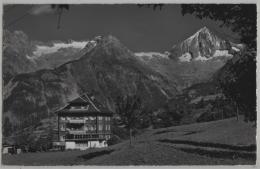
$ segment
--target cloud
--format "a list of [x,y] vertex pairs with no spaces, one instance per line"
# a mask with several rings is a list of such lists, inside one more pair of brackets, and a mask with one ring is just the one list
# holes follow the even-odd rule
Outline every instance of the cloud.
[[62,43],[64,42],[59,43],[55,43],[51,46],[39,45],[36,46],[36,50],[33,53],[33,54],[35,57],[39,57],[45,54],[55,53],[56,52],[60,49],[63,48],[67,48],[71,47],[74,48],[83,49],[86,45],[89,42],[87,41],[72,41],[69,43]]
[[51,5],[34,5],[34,6],[31,11],[30,13],[33,15],[38,15],[45,14],[54,13],[54,9],[52,9]]

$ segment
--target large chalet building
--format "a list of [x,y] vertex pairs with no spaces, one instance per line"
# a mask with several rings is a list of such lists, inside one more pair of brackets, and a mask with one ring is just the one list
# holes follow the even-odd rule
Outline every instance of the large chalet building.
[[58,125],[58,141],[54,142],[54,146],[64,149],[77,149],[84,150],[90,148],[99,148],[107,146],[107,141],[111,136],[111,121],[112,113],[101,105],[94,97],[86,94],[84,94],[78,98],[69,102],[67,106],[57,111],[56,110]]

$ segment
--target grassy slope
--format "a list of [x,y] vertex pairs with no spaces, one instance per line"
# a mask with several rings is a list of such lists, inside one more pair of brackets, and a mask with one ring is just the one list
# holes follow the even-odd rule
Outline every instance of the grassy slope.
[[[146,131],[144,134],[136,137],[133,146],[129,148],[129,142],[126,141],[116,145],[101,149],[93,149],[85,151],[50,152],[46,153],[30,153],[18,155],[3,155],[3,164],[32,165],[177,165],[204,164],[208,165],[229,164],[255,164],[255,152],[251,150],[244,150],[239,147],[247,149],[247,145],[255,145],[256,128],[249,123],[245,123],[241,121],[237,121],[233,118],[219,121],[195,124]],[[184,142],[176,144],[170,142],[178,140]],[[211,143],[216,143],[221,144],[219,147]],[[235,150],[228,148],[232,145],[235,149]],[[164,142],[159,140],[167,140]],[[208,143],[205,145],[201,143]]]

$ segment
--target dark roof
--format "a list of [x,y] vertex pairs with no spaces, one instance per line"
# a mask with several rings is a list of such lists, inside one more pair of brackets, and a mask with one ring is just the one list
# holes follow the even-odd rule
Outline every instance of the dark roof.
[[[112,114],[112,112],[110,111],[96,100],[95,98],[91,98],[88,94],[84,94],[73,100],[67,103],[69,104],[60,109],[56,111],[56,113],[61,114],[69,114],[73,113],[80,114],[85,113],[92,114],[103,114],[101,113],[108,114]],[[86,109],[82,110],[78,109],[69,109],[71,105],[72,106],[74,105],[82,105],[87,106],[87,111]]]
[[71,101],[68,102],[70,103],[87,103],[80,97],[77,98]]
[[69,104],[74,105],[81,104],[79,105],[87,104],[90,102],[86,99],[83,99],[83,97],[84,95],[81,96],[75,99],[68,102]]
[[82,116],[86,115],[93,116],[99,115],[100,116],[112,116],[112,112],[93,112],[87,111],[73,110],[70,110],[66,111],[60,111],[56,113],[59,115],[68,115],[75,116],[73,115],[78,116]]

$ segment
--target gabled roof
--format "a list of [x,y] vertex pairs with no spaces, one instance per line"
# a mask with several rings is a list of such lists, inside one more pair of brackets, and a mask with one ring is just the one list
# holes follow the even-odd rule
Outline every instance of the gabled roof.
[[[104,113],[109,114],[113,114],[108,109],[98,102],[95,98],[91,98],[90,95],[86,94],[84,94],[73,100],[69,102],[68,103],[67,105],[55,112],[59,113],[91,113],[91,114],[95,113],[100,114]],[[86,108],[82,110],[78,109],[70,109],[70,106],[74,106],[75,105],[82,105],[86,106]]]
[[69,103],[86,103],[86,101],[85,101],[80,97],[77,98],[73,100],[68,102]]
[[[94,104],[94,100],[95,100],[97,99],[92,99],[86,94],[85,94],[81,96],[80,95],[80,99],[90,104],[90,106],[94,108],[96,111],[101,112],[101,110]],[[97,102],[96,103],[97,105]]]

